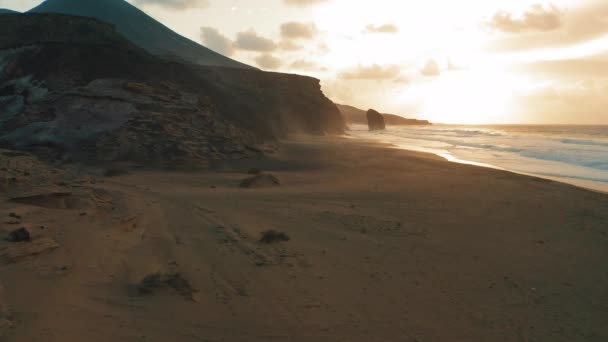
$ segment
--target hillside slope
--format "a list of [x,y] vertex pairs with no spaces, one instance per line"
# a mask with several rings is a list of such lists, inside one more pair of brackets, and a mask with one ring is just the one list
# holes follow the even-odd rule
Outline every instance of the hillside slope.
[[211,50],[178,34],[134,6],[123,0],[47,0],[28,12],[33,13],[56,13],[70,15],[92,17],[114,25],[119,32],[132,42],[153,54],[185,61],[201,65],[218,66],[252,69],[254,68],[226,57]]
[[122,160],[168,164],[183,163],[204,165],[215,159],[240,158],[258,154],[257,144],[282,138],[291,133],[323,134],[344,132],[344,124],[336,106],[322,94],[318,80],[306,77],[232,68],[202,67],[168,61],[157,57],[134,45],[116,32],[111,25],[89,18],[50,14],[21,14],[0,16],[0,26],[7,29],[0,32],[0,146],[34,151],[71,160],[90,161]]

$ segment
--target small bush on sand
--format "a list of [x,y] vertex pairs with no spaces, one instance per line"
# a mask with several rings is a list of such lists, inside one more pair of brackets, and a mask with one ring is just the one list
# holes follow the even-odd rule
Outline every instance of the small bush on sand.
[[247,171],[247,174],[254,175],[258,175],[262,174],[262,170],[257,168],[252,168]]
[[165,288],[173,289],[182,296],[188,299],[192,299],[193,294],[195,291],[188,281],[182,277],[179,273],[163,273],[157,272],[146,276],[142,279],[139,285],[139,293],[145,295],[152,294],[157,290]]
[[280,185],[279,179],[270,174],[261,174],[256,176],[255,176],[242,180],[239,186],[242,188],[246,188],[267,187],[276,186]]
[[286,242],[290,240],[290,237],[286,234],[282,232],[278,232],[273,230],[269,230],[262,233],[260,240],[261,243],[269,244],[282,242]]

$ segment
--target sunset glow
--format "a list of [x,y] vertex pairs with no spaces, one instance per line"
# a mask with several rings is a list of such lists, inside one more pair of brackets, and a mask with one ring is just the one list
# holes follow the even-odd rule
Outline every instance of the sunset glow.
[[[376,0],[371,6],[369,2],[345,0],[300,1],[298,6],[283,0],[167,1],[132,0],[134,4],[181,34],[230,57],[265,70],[303,74],[321,79],[324,92],[336,102],[445,123],[608,123],[608,115],[602,111],[608,103],[603,93],[608,86],[604,70],[608,62],[608,3],[602,0],[567,0],[459,1],[431,0],[423,2]],[[0,0],[0,7],[25,10],[41,1],[24,1]],[[559,105],[549,94],[560,94]],[[289,23],[292,31],[284,32],[282,26]],[[245,45],[238,45],[239,38],[248,40]]]

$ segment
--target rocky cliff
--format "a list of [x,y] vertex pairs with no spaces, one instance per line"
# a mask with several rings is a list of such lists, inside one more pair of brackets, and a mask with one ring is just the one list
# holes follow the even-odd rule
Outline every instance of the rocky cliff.
[[0,15],[0,41],[0,146],[38,151],[75,160],[139,160],[143,162],[183,162],[204,164],[213,159],[244,157],[259,153],[257,144],[283,137],[292,132],[316,134],[343,132],[344,125],[337,107],[321,93],[318,80],[306,77],[239,69],[194,66],[161,59],[132,44],[114,30],[113,26],[94,19],[53,14],[35,14],[13,15]]

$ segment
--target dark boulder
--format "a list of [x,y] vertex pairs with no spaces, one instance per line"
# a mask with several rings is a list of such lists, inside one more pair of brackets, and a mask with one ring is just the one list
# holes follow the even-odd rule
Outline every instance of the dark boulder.
[[18,229],[13,231],[9,233],[9,241],[14,242],[16,242],[31,241],[31,237],[29,231],[25,228],[20,228]]
[[259,242],[267,244],[271,244],[281,242],[285,242],[290,241],[290,237],[285,233],[272,230],[270,230],[262,232]]
[[371,109],[367,111],[367,117],[369,129],[371,131],[381,130],[385,130],[386,129],[386,125],[384,119],[384,117],[378,112],[372,109]]

